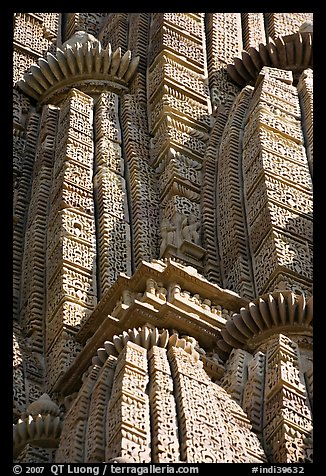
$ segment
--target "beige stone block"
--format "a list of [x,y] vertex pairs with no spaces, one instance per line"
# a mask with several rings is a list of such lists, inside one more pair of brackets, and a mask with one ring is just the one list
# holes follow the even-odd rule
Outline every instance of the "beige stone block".
[[47,318],[51,320],[51,316],[57,311],[58,306],[66,300],[74,302],[79,305],[93,309],[96,304],[96,291],[94,279],[92,273],[85,273],[78,269],[70,267],[67,264],[60,266],[57,272],[53,277],[50,285],[49,285],[47,305]]
[[50,213],[48,221],[48,249],[50,252],[58,239],[65,237],[70,237],[75,238],[86,244],[91,245],[95,240],[95,224],[94,217],[80,211],[65,208],[55,213]]
[[287,233],[279,231],[271,231],[266,237],[259,248],[254,255],[254,271],[256,286],[258,293],[262,293],[266,287],[267,283],[276,272],[286,271],[302,280],[306,279],[309,283],[312,279],[313,274],[312,261],[312,256],[307,241],[296,239]]

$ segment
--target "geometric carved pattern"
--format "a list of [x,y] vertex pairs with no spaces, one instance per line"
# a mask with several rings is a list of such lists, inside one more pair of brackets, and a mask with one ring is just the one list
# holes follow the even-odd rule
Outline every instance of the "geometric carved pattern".
[[203,245],[207,252],[205,263],[204,274],[206,278],[215,283],[221,283],[220,261],[217,234],[218,231],[216,225],[218,208],[217,204],[216,181],[218,165],[219,149],[224,129],[226,123],[234,101],[234,97],[230,96],[225,101],[223,105],[216,113],[216,117],[207,146],[202,169],[202,182],[201,209],[203,221]]
[[[281,272],[298,281],[298,287],[302,281],[311,287],[312,273],[311,241],[312,207],[312,184],[304,144],[299,105],[298,91],[291,83],[291,72],[264,67],[257,82],[248,114],[243,136],[243,169],[246,210],[250,245],[253,256],[256,293],[261,293],[271,290],[271,281]],[[293,155],[283,153],[285,142],[293,151]],[[277,96],[280,106],[275,108],[273,98]]]
[[[47,268],[48,289],[47,308],[47,333],[53,336],[54,341],[47,341],[47,350],[49,377],[49,384],[51,388],[81,347],[74,340],[74,335],[81,322],[96,303],[94,213],[92,186],[93,160],[93,99],[73,88],[60,107],[54,171],[51,194],[50,225],[48,229]],[[78,161],[70,152],[71,139],[84,148],[83,159]],[[69,305],[71,312],[73,304],[77,305],[77,314],[72,312],[70,318]],[[79,317],[79,322],[70,320],[74,315]]]
[[290,291],[276,291],[261,296],[240,309],[240,313],[234,314],[226,323],[225,327],[221,332],[222,339],[218,341],[217,345],[221,352],[221,357],[224,358],[231,352],[232,347],[239,348],[255,349],[271,332],[278,333],[282,328],[284,332],[289,331],[300,334],[302,332],[308,335],[312,333],[313,307],[313,300],[312,295],[307,302],[304,294],[297,295]]
[[252,269],[248,246],[247,231],[241,183],[242,179],[241,161],[242,151],[242,130],[244,119],[252,94],[252,88],[248,86],[239,94],[229,112],[229,116],[225,126],[219,149],[219,159],[217,175],[218,193],[218,199],[217,224],[219,249],[222,265],[223,287],[231,289],[248,298],[252,298],[254,294],[252,275]]
[[109,460],[116,457],[129,457],[134,462],[150,462],[150,440],[149,397],[145,392],[148,382],[148,367],[146,355],[146,349],[128,341],[125,348],[120,354],[118,358],[114,377],[111,397],[107,408],[106,431],[106,442],[105,459]]
[[[149,67],[149,93],[150,131],[153,135],[151,153],[151,159],[160,183],[161,213],[161,237],[160,256],[167,257],[171,256],[182,262],[191,264],[201,269],[203,257],[205,253],[201,245],[200,207],[198,205],[200,198],[199,192],[188,179],[190,175],[200,176],[196,171],[200,169],[206,146],[209,124],[205,118],[208,114],[208,90],[204,80],[204,73],[206,68],[204,50],[204,27],[203,14],[199,13],[194,14],[154,13],[150,32]],[[182,174],[175,168],[178,158],[190,170]],[[184,28],[187,24],[194,34],[190,36]]]
[[15,13],[14,18],[13,164],[14,194],[14,332],[14,442],[16,462],[120,462],[262,462],[299,463],[312,461],[311,408],[313,396],[312,348],[312,190],[313,140],[312,13]]
[[139,266],[142,260],[150,261],[158,256],[159,236],[159,214],[160,206],[156,180],[153,169],[150,165],[150,137],[148,130],[147,107],[142,100],[144,93],[140,88],[137,94],[124,94],[121,99],[121,123],[123,135],[126,166],[126,173],[129,177],[130,185],[130,197],[131,201],[130,210],[132,224],[133,244],[133,263],[135,267]]
[[63,34],[64,39],[67,40],[71,37],[78,31],[86,31],[90,34],[97,36],[104,22],[107,17],[108,13],[66,13],[62,15],[64,15],[65,23],[65,30]]
[[241,13],[242,29],[243,40],[244,44],[243,43],[244,50],[248,51],[252,47],[258,47],[259,44],[265,42],[265,36],[264,17],[262,13]]
[[[179,338],[177,334],[170,335],[166,330],[160,331],[150,325],[137,329],[130,329],[104,343],[104,348],[99,348],[85,377],[84,383],[66,418],[56,462],[70,461],[75,462],[90,461],[103,461],[103,448],[105,447],[105,461],[123,458],[124,462],[261,462],[265,461],[265,455],[256,436],[250,430],[251,426],[244,412],[227,394],[222,388],[212,382],[206,373],[194,347],[196,341],[186,336]],[[87,443],[87,454],[80,444],[80,437],[71,441],[72,433],[84,431],[78,425],[78,420],[81,424],[89,418],[88,431],[92,428],[92,435],[97,443]],[[97,418],[98,426],[91,425],[90,417],[94,418],[95,405],[100,405],[102,418]],[[86,406],[86,400],[81,400],[87,394],[91,404]],[[93,458],[90,458],[89,448],[93,448]],[[85,441],[90,441],[90,435],[85,435]],[[226,414],[222,407],[231,408]],[[109,382],[104,385],[105,375]]]
[[293,32],[297,30],[302,31],[312,31],[312,29],[307,29],[301,28],[306,24],[311,27],[311,23],[313,20],[313,13],[264,13],[266,26],[266,34],[273,39],[279,36],[291,34]]
[[64,424],[61,435],[61,439],[59,447],[56,453],[56,462],[64,462],[68,461],[72,463],[80,463],[85,461],[84,437],[88,423],[88,418],[90,403],[90,397],[101,367],[95,366],[94,367],[85,381],[77,396],[67,414],[65,418]]
[[232,61],[234,57],[239,56],[242,49],[241,20],[241,13],[206,13],[205,24],[207,48],[207,59],[209,86],[213,110],[220,109],[220,105],[225,105],[230,99],[234,99],[240,89],[229,80],[226,69],[228,63]]
[[263,397],[264,391],[265,367],[265,356],[262,352],[258,351],[250,361],[247,368],[248,377],[244,387],[242,407],[247,414],[249,419],[252,424],[253,429],[260,437],[262,432],[262,425],[263,421],[262,414]]
[[302,372],[300,372],[300,358],[298,352],[298,346],[286,336],[280,334],[270,341],[266,357],[266,371],[264,405],[264,437],[267,454],[276,462],[288,463],[295,462],[312,462],[311,450],[312,437],[311,412],[307,398]]
[[115,93],[108,92],[100,95],[95,106],[95,135],[96,139],[95,146],[96,153],[95,172],[93,180],[97,211],[97,227],[99,279],[100,292],[101,296],[109,286],[113,284],[120,272],[130,274],[131,268],[130,232],[128,206],[126,192],[126,184],[123,175],[123,161],[121,155],[121,133],[119,120],[118,97]]
[[244,386],[246,379],[247,369],[252,357],[250,353],[245,351],[242,349],[232,349],[231,353],[228,360],[226,364],[226,371],[221,379],[220,384],[232,397],[239,405],[242,405],[243,399]]
[[303,128],[305,137],[305,144],[309,166],[310,171],[312,176],[313,162],[313,69],[305,69],[301,75],[298,82],[297,86],[300,100],[302,105],[303,124]]
[[85,462],[90,463],[105,460],[105,449],[101,426],[103,421],[106,417],[107,405],[112,389],[113,379],[116,362],[116,358],[111,356],[106,361],[100,373],[93,390],[92,398],[89,410],[89,416],[86,430],[89,436],[86,443],[85,454]]
[[[27,116],[26,121],[26,130],[21,134],[18,152],[16,148],[16,154],[19,155],[20,167],[19,179],[17,181],[14,199],[15,210],[14,208],[15,220],[13,232],[13,287],[14,297],[13,304],[15,317],[18,318],[22,303],[20,293],[22,271],[22,265],[26,224],[29,203],[31,194],[33,166],[35,158],[40,118],[39,114],[32,110]],[[14,149],[16,144],[14,143]]]
[[309,32],[298,32],[290,35],[277,37],[274,42],[271,38],[267,45],[260,43],[257,48],[250,47],[248,51],[242,51],[241,58],[234,58],[234,64],[227,64],[227,71],[230,76],[238,85],[243,86],[247,84],[254,85],[259,73],[263,66],[270,66],[285,70],[291,70],[296,73],[300,73],[305,69],[311,67],[312,63],[312,51],[313,35]]
[[[101,42],[105,48],[110,41],[113,49],[120,48],[123,55],[127,49],[128,25],[128,13],[108,13],[106,17],[102,22],[98,35],[96,35]],[[91,33],[88,28],[86,30]]]
[[172,461],[177,461],[180,459],[178,434],[175,424],[177,416],[175,398],[172,390],[174,390],[170,367],[166,353],[166,349],[157,346],[153,346],[148,355],[149,359],[149,370],[151,377],[151,387],[149,391],[150,403],[153,409],[152,412],[154,420],[152,437],[153,443],[153,460],[160,463]]
[[46,241],[46,235],[48,216],[47,212],[50,198],[50,194],[54,156],[54,145],[57,127],[58,115],[58,108],[51,106],[45,106],[42,113],[39,138],[34,166],[34,177],[26,229],[22,281],[22,301],[21,318],[27,335],[32,335],[35,350],[43,353],[43,334],[45,307],[45,303],[43,298],[46,278],[46,261],[45,257]]

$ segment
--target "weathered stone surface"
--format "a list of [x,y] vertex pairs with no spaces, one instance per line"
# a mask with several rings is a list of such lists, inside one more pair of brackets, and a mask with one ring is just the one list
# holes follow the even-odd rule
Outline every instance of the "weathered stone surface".
[[312,355],[313,209],[312,178],[313,156],[313,29],[311,13],[18,13],[14,14],[13,57],[13,199],[14,435],[14,458],[19,463],[151,463],[303,463],[312,461],[312,424],[313,378]]

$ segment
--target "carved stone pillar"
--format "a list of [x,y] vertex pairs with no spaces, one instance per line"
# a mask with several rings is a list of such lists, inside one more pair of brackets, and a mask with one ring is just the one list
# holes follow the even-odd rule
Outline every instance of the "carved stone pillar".
[[267,348],[266,361],[266,371],[264,405],[264,440],[267,453],[271,458],[273,462],[288,463],[311,462],[312,439],[312,427],[311,412],[308,401],[302,373],[300,366],[300,360],[297,343],[285,336],[280,334],[271,340]]
[[20,136],[20,140],[16,142],[18,150],[15,154],[19,154],[21,162],[19,177],[16,184],[15,203],[15,222],[13,232],[13,272],[14,298],[13,302],[15,315],[17,319],[24,304],[20,295],[22,282],[22,264],[24,257],[24,244],[27,216],[28,218],[28,205],[30,201],[32,185],[32,179],[33,169],[36,151],[40,117],[32,108],[27,116],[25,133]]
[[231,107],[221,140],[218,153],[217,179],[217,231],[222,281],[225,288],[233,290],[248,298],[254,297],[255,293],[251,259],[248,244],[248,232],[246,223],[245,208],[243,193],[242,153],[242,139],[246,113],[252,97],[252,88],[248,86],[241,91]]
[[56,381],[80,349],[74,338],[75,330],[96,303],[95,232],[92,176],[93,172],[93,98],[73,88],[61,105],[60,111],[51,197],[48,232],[47,267],[48,296],[47,303],[47,321],[46,326],[49,387],[53,388]]
[[242,28],[243,42],[243,46],[244,50],[248,51],[248,49],[254,47],[258,47],[260,43],[265,43],[266,39],[266,35],[264,21],[264,13],[241,13]]
[[90,437],[86,440],[85,451],[85,461],[88,463],[92,463],[105,460],[105,443],[103,439],[102,424],[106,418],[107,406],[112,390],[115,367],[117,362],[115,356],[110,356],[106,361],[100,372],[93,390],[93,395],[89,409],[89,416],[87,422],[87,432]]
[[[121,140],[118,116],[118,99],[116,95],[127,91],[127,84],[135,72],[139,59],[131,59],[130,50],[122,56],[119,47],[113,52],[110,44],[104,50],[98,40],[88,33],[79,31],[56,51],[56,57],[48,53],[47,60],[39,59],[39,64],[32,67],[17,84],[22,90],[43,105],[49,102],[60,107],[59,125],[55,145],[56,151],[53,169],[51,200],[47,238],[47,301],[46,350],[48,361],[49,388],[53,389],[57,381],[81,347],[75,340],[75,335],[82,321],[86,319],[97,302],[96,237],[94,210],[94,184],[98,219],[98,241],[101,285],[105,288],[115,280],[119,271],[130,272],[130,245],[128,215],[128,206],[126,202],[124,180],[119,151]],[[113,227],[104,230],[108,216],[113,217],[116,230],[114,238],[114,256],[107,260],[106,240]],[[95,130],[93,124],[93,97],[98,95]],[[116,195],[114,202],[107,202],[105,194],[112,197],[113,191]],[[93,185],[94,162],[97,175]],[[122,264],[119,270],[114,266],[118,263]],[[94,161],[94,142],[97,149]],[[103,166],[111,164],[111,171]],[[91,16],[84,19],[90,20]]]
[[62,441],[55,456],[55,461],[61,463],[68,461],[72,463],[80,463],[85,461],[85,442],[84,440],[87,427],[89,429],[88,418],[92,391],[96,382],[101,369],[101,367],[95,364],[89,372],[78,394],[74,400],[73,404],[65,418],[64,425],[61,436],[62,437]]
[[109,460],[118,456],[126,457],[130,458],[130,462],[151,462],[150,449],[150,443],[151,439],[149,413],[149,398],[146,392],[146,388],[148,383],[148,374],[147,351],[138,345],[131,342],[127,342],[124,350],[119,355],[115,372],[111,397],[107,410],[106,439],[106,444],[105,459]]
[[131,242],[126,180],[124,174],[124,163],[121,148],[121,128],[119,118],[119,99],[116,93],[109,92],[100,94],[95,106],[95,168],[93,181],[97,212],[98,269],[100,297],[114,282],[120,273],[131,274]]
[[149,363],[149,369],[151,377],[151,385],[149,390],[149,394],[152,416],[152,440],[153,444],[152,449],[152,461],[161,463],[180,460],[178,433],[176,425],[177,417],[173,380],[169,363],[166,353],[166,349],[154,345],[148,353]]
[[259,294],[276,289],[290,289],[310,294],[312,282],[312,185],[304,143],[298,94],[297,90],[292,84],[292,72],[264,67],[260,74],[248,113],[243,139],[243,175],[249,237],[256,291]]
[[[202,269],[205,251],[202,247],[202,241],[200,195],[200,171],[208,137],[209,119],[208,89],[205,81],[206,71],[206,63],[204,53],[204,19],[202,13],[154,13],[152,21],[150,38],[148,95],[150,116],[150,133],[153,134],[151,156],[152,163],[159,177],[159,188],[163,213],[161,224],[161,239],[160,257],[173,257]],[[192,34],[186,33],[185,26],[191,29]]]
[[258,351],[249,362],[247,369],[248,376],[244,387],[243,398],[243,402],[242,406],[252,424],[254,430],[259,437],[261,437],[263,420],[262,413],[264,390],[265,374],[265,353]]
[[228,99],[233,100],[239,91],[237,87],[229,81],[226,70],[227,64],[234,60],[232,58],[240,56],[242,48],[241,17],[241,13],[206,13],[206,21],[207,55],[209,84],[211,99],[214,111],[219,109],[220,105],[228,106]]
[[233,349],[227,362],[226,366],[226,370],[224,375],[221,380],[221,385],[232,397],[241,407],[243,403],[244,386],[246,382],[247,378],[247,372],[248,366],[252,358],[250,353],[242,349]]
[[26,335],[31,337],[35,351],[43,353],[44,347],[44,335],[45,309],[44,290],[46,286],[46,242],[48,222],[48,210],[50,199],[55,146],[55,140],[59,112],[57,107],[51,106],[44,106],[42,113],[34,166],[32,188],[26,229],[22,279],[21,300],[22,304],[21,311],[21,317]]

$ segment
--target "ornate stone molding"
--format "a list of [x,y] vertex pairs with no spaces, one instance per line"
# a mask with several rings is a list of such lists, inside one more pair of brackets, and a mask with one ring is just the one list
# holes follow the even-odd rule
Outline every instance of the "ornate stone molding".
[[242,51],[241,57],[234,58],[233,64],[227,64],[227,71],[229,75],[235,83],[242,87],[248,84],[254,85],[263,66],[269,66],[281,69],[293,71],[295,73],[300,73],[307,68],[312,68],[312,55],[313,35],[312,31],[298,31],[297,33],[278,37],[274,42],[271,38],[266,45],[260,43],[258,48],[251,47],[246,51]]
[[287,290],[264,294],[240,309],[240,313],[233,314],[232,318],[226,322],[225,328],[221,332],[222,339],[218,341],[217,346],[220,352],[221,357],[227,357],[233,348],[241,348],[252,351],[265,339],[276,333],[305,334],[312,335],[313,307],[313,299],[312,295],[307,302],[304,295],[297,295]]
[[212,361],[210,357],[210,352],[215,352],[215,343],[220,337],[220,333],[226,322],[234,312],[240,312],[240,308],[248,304],[249,300],[241,297],[234,292],[220,288],[218,285],[209,282],[193,268],[168,259],[164,261],[143,262],[132,277],[128,277],[121,274],[116,281],[103,295],[101,300],[80,329],[76,339],[85,346],[56,384],[56,388],[66,395],[81,387],[80,376],[87,370],[98,348],[103,346],[105,340],[112,341],[113,337],[130,328],[137,328],[149,323],[151,326],[167,329],[172,333],[177,331],[182,335],[190,335],[196,339],[201,347],[205,349],[206,354],[203,360],[207,372],[215,380],[219,378],[220,370],[214,368],[210,369]]
[[105,341],[102,347],[97,349],[96,354],[92,359],[92,364],[88,372],[95,365],[102,367],[110,356],[117,357],[122,351],[128,341],[135,343],[143,347],[148,351],[154,346],[169,349],[172,347],[179,347],[183,349],[197,362],[201,361],[201,365],[213,381],[218,380],[224,374],[224,367],[222,362],[217,354],[213,352],[207,353],[198,347],[198,343],[193,337],[187,336],[183,336],[180,338],[176,332],[172,333],[165,329],[159,329],[149,324],[136,328],[131,328],[118,335],[114,335],[112,341]]
[[108,87],[116,92],[127,90],[129,82],[135,73],[139,62],[139,56],[132,59],[130,49],[122,55],[120,46],[113,52],[110,42],[105,49],[98,40],[85,32],[77,32],[72,38],[63,44],[62,49],[56,48],[56,56],[47,52],[47,59],[39,58],[38,64],[32,65],[22,80],[17,82],[17,86],[26,94],[42,104],[49,102],[50,98],[52,103],[58,101],[52,96],[61,96],[70,88],[78,84],[78,88],[86,88],[88,93],[92,90],[102,86],[104,81]]
[[[246,415],[222,387],[212,382],[195,348],[196,342],[194,338],[163,330],[147,324],[138,329],[133,328],[113,337],[111,342],[104,342],[104,348],[98,350],[88,373],[84,374],[83,384],[66,417],[59,448],[56,454],[56,462],[70,461],[76,463],[105,461],[153,463],[160,462],[266,462],[263,449],[256,435],[252,432],[250,423]],[[222,456],[216,449],[223,448]]]
[[104,347],[98,348],[96,354],[93,358],[91,368],[95,365],[102,367],[110,355],[117,356],[121,353],[128,341],[132,342],[143,347],[147,350],[149,350],[154,346],[156,346],[169,349],[171,347],[180,347],[193,357],[197,363],[199,360],[199,354],[194,347],[196,340],[190,337],[186,337],[180,338],[176,333],[170,334],[167,329],[160,330],[157,328],[150,325],[143,325],[142,327],[129,329],[121,334],[113,336],[112,341],[104,341]]
[[27,443],[29,443],[34,446],[39,446],[45,448],[54,448],[58,446],[62,429],[63,423],[60,419],[60,412],[58,407],[50,398],[47,394],[43,394],[38,400],[29,405],[25,414],[19,419],[17,424],[13,425],[13,439],[14,449],[13,451],[15,459]]
[[171,283],[177,282],[182,288],[193,294],[197,293],[207,299],[210,299],[212,304],[219,304],[231,311],[238,312],[242,306],[246,306],[249,302],[249,300],[240,296],[235,292],[222,288],[216,284],[210,282],[198,273],[196,269],[190,266],[185,266],[169,258],[162,260],[154,260],[150,262],[143,261],[131,278],[121,273],[114,284],[106,291],[90,317],[84,324],[78,333],[77,340],[84,344],[92,336],[105,320],[113,311],[124,290],[131,290],[137,293],[145,291],[147,278],[151,278],[163,283],[164,287],[167,289]]

